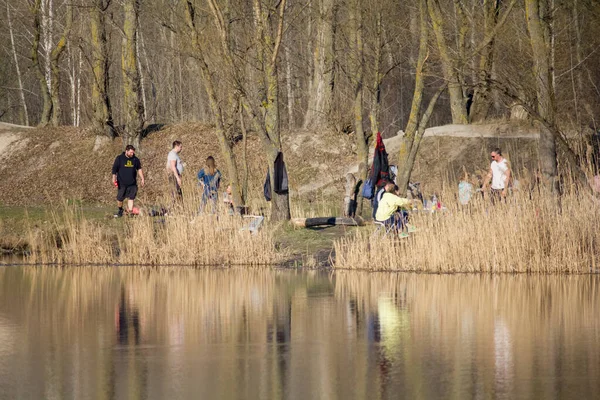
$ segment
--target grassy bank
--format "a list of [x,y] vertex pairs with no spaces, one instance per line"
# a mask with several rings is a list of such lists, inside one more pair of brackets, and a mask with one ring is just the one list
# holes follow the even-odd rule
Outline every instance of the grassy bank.
[[[118,219],[112,218],[113,208],[64,204],[50,210],[38,208],[30,209],[5,208],[0,209],[2,240],[1,246],[6,250],[8,245],[26,253],[24,261],[32,263],[82,264],[185,265],[281,265],[297,267],[327,267],[373,271],[411,271],[433,273],[483,272],[488,273],[594,273],[600,270],[600,233],[597,228],[600,211],[598,200],[573,192],[565,193],[558,202],[555,198],[528,192],[515,192],[506,202],[493,206],[487,201],[475,199],[469,207],[459,207],[453,200],[453,194],[441,195],[448,210],[434,213],[414,212],[410,218],[419,230],[405,239],[375,235],[373,225],[358,228],[338,227],[318,229],[297,229],[286,223],[272,224],[265,222],[257,234],[251,234],[246,230],[249,220],[228,215],[222,210],[215,214],[197,214],[198,196],[189,196],[180,210],[166,217],[142,216]],[[295,200],[292,207],[293,217],[307,217],[337,214],[337,202],[321,200],[308,204]],[[258,212],[265,209],[266,204],[261,204]]]
[[102,220],[94,220],[86,217],[78,207],[66,207],[59,212],[53,212],[54,220],[47,226],[27,226],[27,238],[28,250],[24,259],[29,263],[84,264],[171,265],[269,265],[279,263],[282,254],[276,250],[272,229],[263,229],[254,234],[244,229],[248,222],[240,217],[232,217],[221,214],[191,215],[185,212],[162,217],[141,216],[137,217],[127,217],[108,223]]
[[418,228],[418,232],[405,239],[396,239],[392,236],[375,238],[373,232],[364,230],[335,242],[335,268],[348,269],[399,271],[414,271],[436,273],[470,272],[577,273],[597,272],[600,268],[600,232],[597,228],[600,211],[598,201],[590,197],[573,193],[565,194],[560,201],[554,198],[526,193],[515,193],[507,202],[493,206],[487,201],[477,201],[468,207],[451,206],[445,212],[413,214],[412,221]]

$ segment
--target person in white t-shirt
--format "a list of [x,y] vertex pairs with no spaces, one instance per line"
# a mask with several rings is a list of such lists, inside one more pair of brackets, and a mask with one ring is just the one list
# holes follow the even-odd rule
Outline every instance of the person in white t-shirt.
[[179,155],[182,150],[182,142],[177,140],[172,143],[172,150],[168,154],[166,166],[166,171],[168,176],[169,186],[171,189],[174,199],[182,200],[181,177],[183,172],[184,166]]
[[485,192],[491,180],[491,189],[490,191],[491,199],[493,203],[498,200],[505,199],[506,197],[511,176],[511,170],[508,161],[503,157],[500,149],[496,148],[491,153],[491,157],[492,161],[490,166],[490,170],[484,180],[482,189]]

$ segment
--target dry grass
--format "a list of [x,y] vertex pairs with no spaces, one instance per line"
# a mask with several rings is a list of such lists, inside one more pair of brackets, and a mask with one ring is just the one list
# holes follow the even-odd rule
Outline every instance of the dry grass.
[[556,200],[541,196],[530,198],[529,193],[516,193],[504,204],[493,206],[488,202],[479,201],[467,208],[450,207],[447,211],[434,214],[414,213],[411,220],[419,230],[405,239],[396,239],[390,235],[384,238],[377,237],[371,232],[362,231],[353,236],[340,239],[334,243],[336,256],[334,267],[340,269],[382,270],[391,271],[414,271],[435,273],[478,272],[590,273],[597,272],[600,267],[600,232],[597,228],[600,211],[597,200],[573,193],[565,194],[559,204]]
[[[253,234],[246,230],[250,220],[239,216],[228,215],[219,203],[216,213],[198,213],[199,198],[190,189],[183,205],[172,207],[169,215],[162,217],[150,217],[146,215],[122,218],[111,228],[109,224],[85,219],[78,207],[66,206],[59,210],[52,211],[52,224],[45,229],[29,227],[28,236],[30,251],[28,261],[32,263],[89,264],[166,265],[269,265],[279,263],[282,253],[276,251],[273,229],[261,229]],[[164,199],[165,205],[170,200]]]

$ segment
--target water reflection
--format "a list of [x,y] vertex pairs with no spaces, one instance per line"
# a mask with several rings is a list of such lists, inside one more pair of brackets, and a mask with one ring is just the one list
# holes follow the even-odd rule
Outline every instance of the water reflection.
[[0,398],[121,398],[136,399],[195,398],[385,399],[390,398],[592,398],[600,388],[600,332],[598,276],[531,277],[523,276],[433,275],[301,272],[253,270],[230,270],[10,267],[0,270]]

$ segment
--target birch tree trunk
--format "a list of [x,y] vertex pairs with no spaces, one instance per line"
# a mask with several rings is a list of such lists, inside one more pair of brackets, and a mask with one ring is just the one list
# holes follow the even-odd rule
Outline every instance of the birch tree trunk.
[[430,16],[432,21],[433,29],[436,39],[441,60],[444,77],[448,84],[448,92],[450,99],[450,104],[453,124],[468,124],[468,117],[466,111],[466,105],[460,78],[458,66],[455,60],[451,57],[449,47],[447,43],[443,25],[444,18],[443,18],[440,5],[438,0],[428,0],[427,2]]
[[94,0],[90,10],[91,51],[92,73],[91,103],[93,112],[92,119],[92,126],[97,135],[107,136],[113,139],[116,135],[112,113],[111,103],[109,95],[109,60],[106,30],[105,14],[110,4],[110,0]]
[[304,129],[312,129],[326,125],[329,121],[333,98],[335,50],[335,34],[336,0],[319,0],[319,18],[317,26],[315,45],[313,52],[313,61],[314,71],[308,99],[307,111],[304,120]]
[[[541,9],[547,9],[547,0],[525,0],[527,24],[530,36],[533,58],[533,76],[536,84],[537,110],[541,117],[551,125],[555,125],[555,104],[550,55],[549,38],[547,34],[547,16],[541,14]],[[554,135],[547,129],[541,129],[538,150],[542,175],[547,187],[554,193],[557,191],[557,170],[556,147]]]
[[22,108],[22,114],[21,123],[29,127],[29,118],[28,111],[23,88],[22,77],[19,64],[18,59],[14,37],[14,33],[12,24],[12,20],[10,12],[10,6],[8,1],[6,2],[7,10],[7,16],[11,46],[12,54],[14,59],[16,72],[17,72],[17,78],[19,90],[19,96]]
[[45,78],[49,89],[51,92],[52,73],[50,63],[52,49],[53,31],[54,16],[53,7],[53,0],[42,0],[41,5],[41,19],[42,37],[45,63],[44,64]]
[[76,60],[74,55],[72,46],[68,42],[67,46],[68,64],[68,74],[70,90],[70,107],[71,125],[76,127],[77,125],[76,117],[77,103],[77,81]]
[[140,143],[143,126],[143,105],[141,100],[140,81],[140,76],[138,68],[136,48],[139,6],[139,0],[125,0],[123,3],[124,14],[122,47],[121,60],[125,115],[126,120],[125,125],[125,143],[132,144],[137,147]]
[[83,62],[83,56],[81,48],[79,48],[78,53],[78,69],[76,83],[77,92],[76,97],[76,102],[77,106],[75,112],[75,126],[79,127],[81,122],[81,81]]

